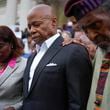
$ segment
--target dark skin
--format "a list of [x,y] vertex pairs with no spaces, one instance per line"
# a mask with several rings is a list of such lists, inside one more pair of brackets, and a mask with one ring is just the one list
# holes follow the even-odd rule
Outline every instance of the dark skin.
[[27,17],[28,25],[28,29],[31,37],[31,41],[32,39],[35,43],[40,45],[40,44],[53,35],[56,34],[57,30],[56,32],[57,27],[56,29],[57,25],[56,17],[55,15],[52,8],[47,5],[44,5],[42,4],[32,9],[29,13]]
[[5,69],[7,65],[7,62],[9,59],[12,51],[11,46],[12,48],[11,44],[1,40],[0,43],[0,69],[1,71]]
[[[49,37],[55,34],[56,34],[57,23],[56,18],[54,12],[52,8],[46,5],[45,6],[43,5],[39,5],[41,6],[32,9],[29,13],[27,18],[28,24],[28,29],[31,37],[31,41],[32,39],[36,44],[40,44],[44,41]],[[76,39],[77,40],[73,39],[75,40],[71,39],[67,38],[67,40],[65,37],[63,44],[64,45],[66,45],[73,42],[76,42],[81,44],[84,45],[83,43]]]
[[[94,43],[87,39],[86,38],[87,37],[84,32],[80,32],[82,33],[73,37],[75,38],[70,38],[69,36],[65,38],[64,39],[63,46],[67,45],[71,43],[77,43],[82,45],[86,47],[89,53],[91,59],[93,59],[96,51],[96,47],[98,47],[94,44],[92,44]],[[83,36],[85,36],[85,40],[83,37]]]
[[4,41],[0,41],[0,56],[1,60],[0,58],[0,63],[4,63],[9,56],[10,56],[11,52],[11,44],[7,43]]
[[[11,53],[11,49],[12,47],[10,43],[7,43],[3,41],[0,41],[0,59],[1,57],[0,62],[4,67],[8,66],[6,65],[7,57],[8,59]],[[15,108],[13,107],[9,107],[7,108],[2,109],[4,110],[15,110]]]
[[87,35],[89,39],[95,43],[95,44],[104,49],[107,49],[107,47],[110,47],[110,25],[109,21],[110,19],[109,12],[107,12],[101,9],[97,10],[96,10],[90,13],[79,21],[79,24],[83,26],[83,28]]
[[[89,45],[85,44],[87,43],[85,42],[81,39],[81,37],[78,39],[74,38],[76,39],[68,39],[64,40],[63,45],[66,45],[73,42],[75,43],[79,43],[85,46],[85,48],[86,46],[89,52],[91,57],[94,58],[95,53],[96,49],[96,46],[98,46],[103,49],[106,50],[110,48],[110,22],[109,24],[110,17],[108,13],[101,9],[98,10],[92,11],[93,12],[89,13],[79,21],[78,22],[79,25],[82,26],[83,29],[87,36],[93,43],[89,43]],[[91,49],[93,49],[92,53],[91,54]]]

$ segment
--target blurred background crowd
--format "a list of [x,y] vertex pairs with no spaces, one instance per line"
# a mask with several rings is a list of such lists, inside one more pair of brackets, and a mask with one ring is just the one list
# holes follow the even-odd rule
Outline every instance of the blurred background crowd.
[[[66,1],[64,0],[0,0],[0,25],[6,25],[10,27],[16,35],[19,38],[23,41],[24,49],[25,53],[30,53],[30,51],[32,51],[34,43],[33,43],[29,37],[29,35],[27,31],[27,19],[26,21],[27,14],[30,9],[37,4],[42,3],[48,4],[53,6],[56,11],[57,16],[58,20],[58,32],[62,32],[63,30],[63,36],[66,37],[66,36],[73,37],[74,33],[74,25],[76,23],[76,19],[74,18],[72,18],[72,22],[71,23],[71,18],[66,18],[64,14],[64,8]],[[105,4],[104,2],[105,7],[109,10],[110,8],[109,3],[110,5],[110,0],[106,0]],[[75,33],[75,34],[79,34],[80,33]],[[75,30],[76,31],[78,32],[78,30]]]

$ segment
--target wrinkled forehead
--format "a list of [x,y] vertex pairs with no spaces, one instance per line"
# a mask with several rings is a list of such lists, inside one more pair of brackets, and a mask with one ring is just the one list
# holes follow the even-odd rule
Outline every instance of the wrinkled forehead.
[[103,23],[109,26],[110,26],[110,15],[109,14],[104,12],[100,13],[94,12],[95,13],[90,13],[86,16],[82,18],[79,22],[79,24],[84,25],[88,25],[99,21],[100,22],[103,24]]
[[36,9],[36,7],[30,10],[28,14],[27,19],[34,18],[39,18],[39,19],[44,17],[47,16],[52,16],[52,9],[49,7],[45,7],[47,6],[43,7],[37,7]]
[[43,17],[43,14],[41,12],[33,11],[29,13],[27,17],[27,21],[28,20],[35,18],[38,19]]

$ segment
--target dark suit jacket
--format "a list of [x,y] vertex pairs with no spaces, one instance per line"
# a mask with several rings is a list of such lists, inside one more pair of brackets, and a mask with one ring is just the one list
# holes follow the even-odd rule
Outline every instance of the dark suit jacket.
[[23,110],[86,110],[86,106],[89,94],[91,84],[92,74],[92,69],[88,54],[86,50],[83,46],[76,44],[71,44],[63,47],[62,45],[63,39],[64,38],[60,37],[56,39],[56,40],[52,45],[47,51],[41,60],[35,71],[32,84],[29,93],[27,89],[28,87],[29,73],[31,64],[35,55],[33,55],[29,58],[27,66],[25,71],[24,78],[24,95]]

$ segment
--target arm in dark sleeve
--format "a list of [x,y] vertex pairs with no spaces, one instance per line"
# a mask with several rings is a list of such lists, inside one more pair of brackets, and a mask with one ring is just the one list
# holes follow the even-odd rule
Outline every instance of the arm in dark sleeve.
[[68,54],[68,59],[66,67],[66,73],[68,93],[68,110],[86,110],[87,103],[89,95],[91,85],[92,77],[92,67],[89,57],[87,50],[82,46],[77,45],[72,47],[72,50],[68,50],[70,51],[70,54]]

